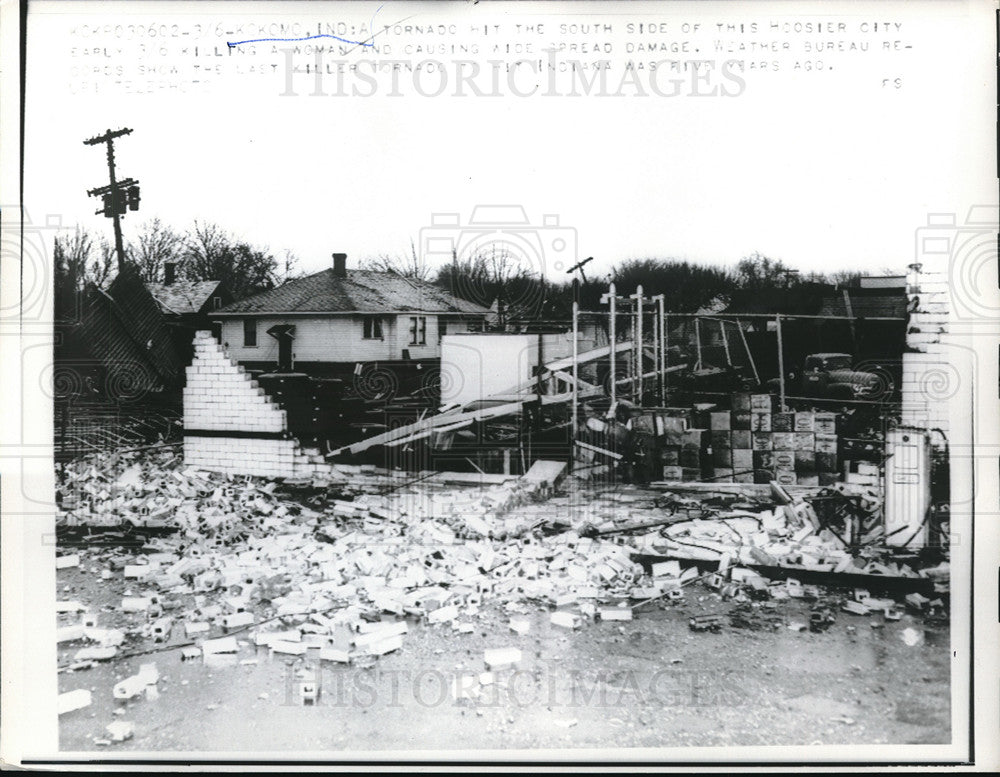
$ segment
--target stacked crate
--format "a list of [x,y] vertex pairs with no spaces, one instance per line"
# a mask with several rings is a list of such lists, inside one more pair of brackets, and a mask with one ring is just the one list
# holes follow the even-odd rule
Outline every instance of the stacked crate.
[[714,412],[710,414],[711,480],[718,482],[757,483],[765,484],[774,481],[786,485],[831,485],[839,480],[836,414],[807,411],[791,412],[774,412],[773,397],[768,394],[735,394],[731,412]]
[[660,452],[664,480],[693,482],[703,479],[703,459],[707,454],[708,438],[702,429],[690,429],[686,417],[657,416],[657,432],[662,442]]

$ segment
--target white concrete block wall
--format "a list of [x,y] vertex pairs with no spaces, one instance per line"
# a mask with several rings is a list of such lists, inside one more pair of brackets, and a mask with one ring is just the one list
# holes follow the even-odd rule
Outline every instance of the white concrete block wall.
[[[950,405],[960,390],[961,374],[951,362],[948,344],[949,316],[951,305],[948,271],[949,252],[918,246],[917,263],[911,269],[908,279],[909,314],[907,328],[907,346],[911,351],[903,354],[902,387],[902,424],[927,429],[942,429],[947,435],[950,425]],[[950,231],[946,229],[943,234],[950,235]],[[930,247],[938,245],[930,241]]]
[[269,435],[286,431],[287,415],[246,372],[229,358],[220,344],[205,330],[195,335],[193,363],[187,368],[187,384],[184,390],[184,425],[186,431],[263,432],[267,437],[184,435],[184,456],[186,465],[219,472],[267,477],[309,477],[330,472],[331,468],[324,462],[314,462],[294,438],[278,439]]

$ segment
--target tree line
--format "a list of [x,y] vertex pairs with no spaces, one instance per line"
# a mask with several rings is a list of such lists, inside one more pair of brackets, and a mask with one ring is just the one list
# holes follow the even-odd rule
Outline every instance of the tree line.
[[[626,260],[601,277],[588,276],[585,268],[556,280],[545,277],[527,258],[511,252],[502,244],[488,245],[436,268],[424,263],[412,241],[406,253],[383,253],[363,258],[359,267],[432,283],[461,298],[495,309],[500,327],[513,320],[568,318],[575,295],[582,309],[598,310],[609,282],[615,282],[618,295],[631,295],[641,283],[645,296],[663,294],[667,311],[690,314],[719,301],[735,309],[795,312],[796,307],[807,307],[832,286],[850,287],[859,285],[860,272],[801,273],[784,262],[755,252],[728,266],[695,264],[684,259],[651,257]],[[155,218],[145,223],[125,247],[126,263],[146,282],[163,282],[165,265],[175,263],[178,280],[196,281],[217,280],[225,283],[236,300],[276,287],[300,275],[295,257],[287,250],[279,260],[267,247],[255,246],[236,237],[217,224],[199,221],[181,232]],[[119,269],[113,245],[105,236],[96,236],[79,227],[73,233],[57,237],[54,250],[57,307],[88,285],[107,286]]]
[[[125,244],[125,265],[135,271],[146,283],[164,282],[166,264],[175,263],[178,281],[223,281],[236,300],[272,288],[295,276],[297,260],[289,251],[280,260],[266,247],[255,246],[237,238],[216,223],[197,221],[188,230],[180,231],[154,218],[141,227],[136,238]],[[113,245],[108,238],[77,227],[73,233],[57,236],[53,254],[57,306],[69,294],[75,294],[91,283],[103,289],[119,272],[119,262]]]
[[[402,276],[433,283],[462,298],[497,309],[500,326],[508,319],[568,318],[575,295],[582,309],[601,309],[601,297],[607,292],[609,282],[615,282],[617,295],[631,295],[642,284],[644,296],[664,294],[665,309],[674,313],[693,313],[715,302],[735,309],[792,312],[814,308],[816,299],[834,287],[849,288],[860,285],[861,272],[844,271],[804,274],[783,262],[754,251],[730,266],[697,264],[677,258],[644,258],[622,261],[609,273],[600,277],[586,276],[586,265],[576,278],[546,279],[526,260],[500,248],[489,247],[465,257],[454,256],[451,262],[437,269],[422,263],[412,245],[409,254],[380,254],[362,263],[369,269],[394,272]],[[897,274],[891,269],[885,268],[883,274]]]

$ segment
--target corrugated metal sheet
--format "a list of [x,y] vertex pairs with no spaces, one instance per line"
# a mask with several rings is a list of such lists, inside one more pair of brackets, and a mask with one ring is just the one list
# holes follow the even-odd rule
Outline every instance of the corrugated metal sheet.
[[224,314],[251,313],[373,313],[406,312],[487,314],[487,308],[456,297],[429,283],[413,280],[391,273],[357,270],[348,271],[346,277],[337,277],[331,268],[307,277],[291,281],[277,288],[228,305],[218,312]]

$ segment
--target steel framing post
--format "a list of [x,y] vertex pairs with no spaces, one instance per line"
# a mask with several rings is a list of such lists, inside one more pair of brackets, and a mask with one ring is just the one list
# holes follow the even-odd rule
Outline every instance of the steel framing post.
[[610,283],[608,293],[610,306],[609,323],[609,335],[610,353],[609,357],[610,367],[610,398],[613,406],[616,400],[617,387],[616,362],[616,289],[614,282]]
[[578,326],[579,304],[574,298],[572,310],[572,376],[573,380],[572,393],[571,430],[571,446],[569,466],[571,472],[574,468],[577,447],[578,427]]
[[654,303],[653,312],[653,356],[655,376],[655,394],[658,401],[662,394],[662,366],[660,360],[660,322],[658,309],[655,304],[659,298],[660,294],[650,298]]
[[641,406],[643,401],[643,367],[642,360],[643,338],[643,289],[640,283],[631,298],[635,300],[635,324],[633,328],[633,335],[635,339],[633,373],[633,394],[635,403]]
[[780,405],[781,412],[786,412],[785,397],[786,397],[785,384],[785,375],[782,332],[781,321],[781,314],[775,314],[776,326],[778,354]]
[[661,393],[661,405],[666,406],[667,372],[667,316],[665,308],[665,294],[659,294],[659,306],[661,335],[660,339],[661,351],[661,368],[662,370],[660,387]]

